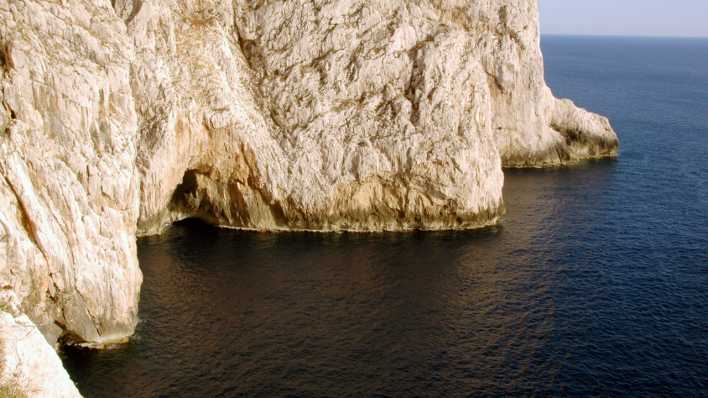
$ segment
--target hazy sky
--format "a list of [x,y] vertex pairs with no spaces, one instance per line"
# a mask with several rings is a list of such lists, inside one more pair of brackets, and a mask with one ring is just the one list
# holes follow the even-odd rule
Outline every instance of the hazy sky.
[[539,0],[541,11],[541,29],[543,34],[619,35],[648,36],[697,36],[708,37],[708,0]]

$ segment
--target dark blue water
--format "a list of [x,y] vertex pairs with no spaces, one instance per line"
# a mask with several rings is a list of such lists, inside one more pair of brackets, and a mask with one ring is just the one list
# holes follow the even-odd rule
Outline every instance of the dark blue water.
[[509,212],[501,227],[481,232],[459,233],[360,235],[263,234],[216,230],[197,226],[177,226],[163,237],[139,241],[139,254],[145,277],[139,326],[134,342],[109,352],[71,351],[64,355],[65,364],[86,397],[379,396],[482,396],[493,395],[708,396],[708,68],[708,41],[691,40],[545,37],[543,41],[548,80],[557,95],[574,98],[578,104],[609,116],[622,139],[621,159],[546,171],[508,171],[505,192]]

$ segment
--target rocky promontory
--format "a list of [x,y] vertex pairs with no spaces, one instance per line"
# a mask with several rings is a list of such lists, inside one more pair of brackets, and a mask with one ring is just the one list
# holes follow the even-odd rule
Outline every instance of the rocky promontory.
[[[137,323],[139,291],[142,280],[136,253],[136,236],[158,234],[175,221],[195,217],[214,225],[257,230],[384,231],[468,229],[496,224],[503,213],[503,167],[545,167],[616,155],[619,142],[607,119],[555,98],[544,82],[537,0],[431,1],[379,0],[252,1],[182,0],[13,0],[0,3],[0,289],[13,294],[14,315],[0,306],[0,330],[4,339],[20,327],[40,331],[50,347],[60,342],[98,347],[128,339]],[[5,343],[4,364],[12,362]]]

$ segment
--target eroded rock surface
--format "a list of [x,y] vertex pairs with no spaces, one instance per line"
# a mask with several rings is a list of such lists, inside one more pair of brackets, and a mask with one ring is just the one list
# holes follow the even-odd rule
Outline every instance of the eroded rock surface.
[[117,2],[116,7],[125,19],[138,55],[132,66],[132,83],[140,119],[141,144],[138,163],[142,174],[140,233],[156,233],[179,217],[197,216],[219,225],[257,229],[358,230],[392,230],[474,228],[494,223],[501,212],[503,179],[501,160],[492,135],[491,95],[483,68],[469,59],[473,38],[460,29],[445,29],[434,21],[421,28],[438,32],[417,34],[411,23],[425,22],[418,5],[410,11],[397,2],[273,2],[263,6],[256,2],[203,2],[197,3],[140,1]]
[[25,315],[21,315],[16,299],[13,294],[4,290],[0,295],[0,396],[10,398],[33,397],[48,397],[69,398],[80,397],[79,391],[69,377],[55,351],[32,321]]
[[129,83],[129,66],[133,56],[133,49],[122,21],[116,17],[110,3],[78,0],[55,2],[18,0],[0,2],[0,48],[3,54],[0,75],[0,287],[16,291],[22,309],[51,341],[63,336],[82,343],[101,344],[123,339],[132,334],[136,322],[139,289],[142,278],[137,262],[135,234],[138,211],[138,174],[135,169],[137,118]]
[[0,288],[17,293],[20,308],[52,343],[60,337],[93,346],[130,337],[135,326],[141,275],[137,264],[135,236],[159,233],[176,220],[195,216],[219,226],[268,230],[362,231],[476,228],[496,223],[503,212],[503,168],[561,165],[582,159],[617,155],[618,140],[607,119],[555,98],[544,82],[536,0],[428,1],[376,0],[257,1],[253,0],[66,0],[62,1],[16,0],[0,3]]
[[192,2],[143,0],[116,0],[116,9],[126,22],[137,52],[131,80],[140,120],[139,166],[142,174],[140,234],[158,233],[176,219],[196,216],[218,225],[255,229],[386,230],[471,228],[493,224],[502,212],[502,166],[515,167],[558,165],[581,159],[615,155],[618,141],[607,120],[554,98],[543,80],[536,1],[384,1],[361,0]]

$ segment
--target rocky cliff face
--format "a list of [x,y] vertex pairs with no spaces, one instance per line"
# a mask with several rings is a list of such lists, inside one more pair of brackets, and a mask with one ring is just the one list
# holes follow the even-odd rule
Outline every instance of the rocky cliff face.
[[137,150],[137,117],[129,81],[129,67],[134,55],[125,27],[108,3],[85,1],[54,2],[34,1],[0,2],[0,51],[2,58],[0,70],[0,287],[17,293],[24,311],[51,340],[63,335],[79,342],[102,343],[122,339],[131,334],[135,325],[141,276],[136,257],[135,231],[138,212],[138,174],[134,167]]
[[607,120],[554,97],[544,83],[536,0],[430,1],[348,0],[285,1],[147,0],[66,0],[62,2],[19,0],[0,3],[0,265],[0,288],[16,292],[21,308],[52,343],[60,336],[81,343],[100,345],[129,337],[135,325],[141,275],[136,260],[135,235],[156,234],[176,220],[195,216],[217,225],[268,230],[361,231],[474,228],[496,223],[502,212],[503,167],[531,167],[563,164],[581,159],[616,155],[618,141]]
[[195,216],[215,224],[254,229],[388,230],[472,228],[495,223],[502,209],[503,162],[508,167],[557,165],[585,158],[613,155],[618,141],[607,120],[553,97],[543,81],[536,1],[436,2],[379,1],[255,2],[116,1],[116,9],[126,22],[138,56],[132,67],[132,84],[140,117],[139,163],[142,174],[140,234],[157,233],[176,219]]
[[[136,48],[137,58],[132,67],[134,91],[140,120],[139,166],[142,173],[140,232],[154,234],[179,217],[196,216],[216,224],[255,229],[380,230],[468,228],[492,224],[500,213],[503,174],[491,127],[490,94],[482,67],[468,60],[471,43],[460,28],[435,34],[423,31],[418,38],[412,24],[424,23],[419,9],[389,2],[294,3],[203,2],[186,6],[181,2],[132,2],[126,5],[117,0],[116,7],[124,17]],[[436,22],[418,29],[441,29]]]

